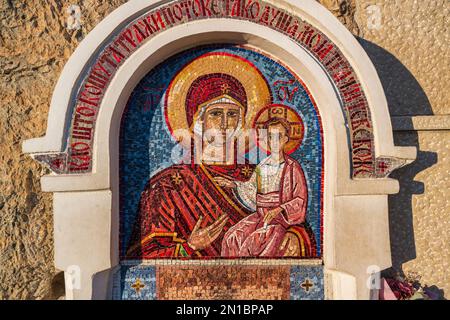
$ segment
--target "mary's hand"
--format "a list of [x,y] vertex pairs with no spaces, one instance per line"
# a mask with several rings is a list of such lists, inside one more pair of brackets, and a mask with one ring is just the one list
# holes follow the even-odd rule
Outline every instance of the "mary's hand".
[[202,229],[200,227],[204,217],[200,217],[195,226],[188,240],[188,243],[191,248],[195,250],[202,250],[208,247],[215,241],[222,231],[225,225],[228,221],[228,215],[222,215],[219,219],[210,225]]
[[232,181],[229,179],[222,177],[217,177],[213,178],[214,182],[221,187],[234,188],[236,187],[236,183]]

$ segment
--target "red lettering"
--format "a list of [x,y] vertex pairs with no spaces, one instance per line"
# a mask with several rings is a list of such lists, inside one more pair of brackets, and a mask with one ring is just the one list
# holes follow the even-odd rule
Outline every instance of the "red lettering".
[[260,19],[260,23],[267,25],[269,24],[270,12],[270,8],[269,6],[265,6],[265,7]]
[[298,86],[294,86],[295,84],[295,79],[291,79],[289,80],[279,80],[274,83],[274,86],[280,86],[277,92],[277,96],[283,103],[286,99],[287,100],[291,103],[293,99],[295,94],[299,89],[299,87]]
[[192,11],[196,17],[200,16],[201,14],[202,9],[201,8],[201,4],[199,0],[194,0],[192,3]]
[[370,128],[370,124],[367,113],[365,110],[361,110],[352,114],[351,115],[351,121],[352,129],[355,130],[361,127]]
[[95,64],[93,70],[98,73],[101,72],[105,74],[106,76],[104,77],[108,79],[111,75],[111,73],[101,64],[103,63],[102,58]]
[[117,64],[112,60],[108,57],[110,56],[107,55],[111,53],[105,53],[100,59],[100,61],[101,63],[106,62],[114,69],[117,68]]
[[135,48],[137,47],[137,45],[134,40],[132,30],[128,29],[122,34],[122,35],[129,44],[131,44],[132,47]]
[[242,14],[242,5],[241,0],[234,0],[233,5],[231,9],[231,16],[234,17],[240,17]]
[[93,123],[93,121],[91,120],[83,119],[79,113],[75,113],[74,120],[74,126],[78,126],[83,123],[85,124],[92,125]]
[[165,20],[166,21],[167,21],[169,25],[175,23],[173,15],[171,9],[171,7],[167,7],[169,8],[165,8],[161,9],[162,14]]
[[275,8],[272,8],[271,11],[271,16],[270,25],[274,26],[273,25],[274,21],[277,19],[281,12],[281,11]]
[[297,39],[307,45],[311,41],[311,37],[312,37],[314,33],[314,28],[313,30],[310,26],[306,25],[303,31],[299,33]]
[[328,42],[329,41],[325,40],[320,47],[317,48],[313,50],[321,61],[323,61],[326,57],[334,48],[333,44],[327,44],[329,45],[325,47],[325,46]]
[[324,63],[325,66],[328,67],[331,65],[340,64],[343,60],[339,52],[340,51],[336,51],[332,56],[329,56],[329,59],[325,60]]
[[143,32],[139,26],[139,23],[135,24],[132,27],[134,31],[134,34],[139,43],[140,43],[147,38],[150,34],[146,28],[145,30],[145,27]]
[[125,57],[119,50],[112,46],[110,46],[109,49],[113,56],[113,57],[117,63],[121,63],[121,62]]
[[[73,160],[69,162],[69,171],[75,172],[78,171],[85,171],[89,169],[90,162],[91,158],[90,156],[75,156],[70,158],[74,159]],[[76,161],[76,160],[80,160],[81,162]]]
[[[288,27],[286,31],[289,36],[293,38],[297,38],[297,34],[299,26],[299,24],[297,20],[295,20],[293,24]],[[288,16],[286,14],[283,19],[284,19]]]
[[245,15],[246,18],[250,18],[254,20],[259,16],[260,12],[260,6],[259,2],[253,2],[253,0],[248,0],[247,4],[246,4],[244,9]]
[[230,2],[231,0],[225,0],[225,16],[230,16],[230,9],[231,11]]
[[76,111],[77,113],[82,115],[86,117],[91,117],[95,115],[96,113],[97,112],[93,109],[86,106],[78,106],[76,109]]
[[[181,21],[183,18],[183,12],[181,6],[179,4],[175,4],[173,8],[173,14],[176,20]],[[184,7],[184,4],[183,5]]]
[[114,44],[115,44],[119,47],[120,47],[124,48],[127,52],[131,52],[131,51],[125,43],[123,42],[124,38],[123,33],[119,38],[115,40]]
[[218,0],[212,0],[211,2],[210,9],[211,13],[216,16],[220,16],[221,15],[221,11],[218,3]]
[[95,86],[90,83],[86,83],[85,87],[88,92],[93,95],[98,95],[98,96],[102,94],[103,92],[103,90]]
[[151,14],[151,18],[155,27],[155,30],[158,31],[161,29],[165,29],[166,27],[166,26],[162,18],[160,10],[155,13]]
[[71,144],[71,150],[75,151],[76,152],[82,152],[90,150],[90,145],[84,142],[76,142]]
[[201,2],[201,7],[202,13],[204,17],[211,17],[212,13],[210,8],[211,2],[211,0],[200,0]]
[[181,8],[184,8],[184,12],[187,17],[188,22],[192,17],[191,11],[191,1],[183,1],[185,2],[181,3],[180,14],[180,20],[184,19],[183,18],[183,10],[182,12]]
[[87,83],[89,83],[92,85],[97,87],[98,88],[104,89],[107,83],[107,81],[99,78],[94,75],[95,72],[92,72],[88,78]]
[[311,37],[306,45],[307,45],[311,48],[318,46],[321,40],[321,36],[318,32]]
[[73,139],[86,140],[91,140],[92,138],[92,127],[83,127],[75,126],[73,129],[72,133],[72,137]]
[[362,96],[362,93],[360,85],[357,83],[354,84],[346,88],[341,92],[344,98],[344,101],[348,104],[352,102]]
[[346,79],[353,74],[352,70],[347,67],[341,67],[341,68],[334,70],[333,78],[337,83],[341,82]]
[[92,97],[89,93],[85,87],[83,91],[81,91],[79,101],[80,101],[92,106],[98,107],[99,99],[99,97]]

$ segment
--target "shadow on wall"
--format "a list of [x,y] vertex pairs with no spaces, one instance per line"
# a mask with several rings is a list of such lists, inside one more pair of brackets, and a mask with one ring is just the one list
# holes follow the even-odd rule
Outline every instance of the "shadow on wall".
[[[437,153],[421,151],[417,131],[394,131],[394,143],[398,146],[413,146],[417,148],[417,159],[411,164],[394,172],[391,177],[400,181],[400,193],[389,196],[389,219],[391,243],[392,268],[384,273],[405,276],[402,269],[403,264],[416,258],[416,252],[413,222],[413,195],[423,194],[426,189],[422,182],[413,181],[416,175],[437,163]],[[407,125],[412,128],[412,119],[407,117],[421,115],[432,115],[433,111],[427,96],[418,82],[406,67],[392,54],[377,45],[362,38],[357,38],[374,64],[380,78],[386,95],[391,116],[404,116],[408,121]],[[443,296],[443,291],[436,287],[436,292]]]
[[358,41],[363,47],[375,66],[382,83],[386,95],[391,116],[405,116],[434,115],[427,96],[413,74],[392,54],[375,44],[364,39],[357,37]]

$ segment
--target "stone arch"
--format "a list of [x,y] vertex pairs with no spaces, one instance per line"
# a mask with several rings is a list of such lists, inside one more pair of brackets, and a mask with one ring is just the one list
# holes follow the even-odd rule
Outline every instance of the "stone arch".
[[[54,193],[55,236],[55,264],[64,271],[71,265],[81,265],[81,289],[73,288],[71,295],[76,298],[108,297],[109,272],[101,273],[118,265],[118,141],[120,121],[126,102],[132,90],[143,76],[166,57],[195,45],[225,42],[250,45],[265,51],[280,59],[302,78],[315,98],[323,119],[326,161],[325,166],[325,212],[324,265],[328,276],[328,296],[336,298],[356,297],[368,298],[369,291],[366,287],[367,267],[376,264],[382,269],[390,267],[389,230],[387,224],[387,195],[398,191],[398,181],[386,178],[392,170],[411,161],[415,156],[415,149],[394,147],[387,104],[379,79],[371,62],[357,41],[327,10],[314,1],[254,1],[260,9],[249,12],[240,7],[234,12],[225,8],[214,10],[197,7],[191,17],[185,16],[179,21],[169,15],[184,1],[152,1],[145,4],[138,0],[132,0],[120,7],[97,26],[84,40],[68,62],[55,88],[49,115],[46,136],[24,142],[23,150],[48,165],[55,172],[42,178],[42,190]],[[348,67],[331,71],[320,58],[325,59],[332,52],[340,62],[346,61]],[[80,130],[79,121],[91,121],[93,125]],[[265,18],[265,8],[269,8],[268,14],[279,12],[277,17]],[[369,232],[374,228],[381,230],[378,236]],[[339,81],[353,78],[350,82],[343,83]],[[350,253],[355,259],[347,259]],[[353,233],[356,239],[348,238]]]

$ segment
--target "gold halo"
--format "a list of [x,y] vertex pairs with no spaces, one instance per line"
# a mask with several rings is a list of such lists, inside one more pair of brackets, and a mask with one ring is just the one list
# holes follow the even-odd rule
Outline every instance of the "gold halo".
[[251,129],[254,119],[261,109],[271,102],[271,98],[270,89],[265,79],[258,69],[250,62],[241,57],[232,54],[221,52],[216,52],[212,53],[208,53],[197,58],[188,64],[174,77],[169,86],[165,102],[165,116],[167,124],[172,135],[178,140],[180,137],[175,137],[173,133],[178,130],[190,130],[187,120],[185,103],[187,94],[192,83],[198,78],[204,75],[218,73],[226,74],[235,77],[243,86],[247,96],[247,110],[243,124],[243,129]]
[[[271,104],[262,109],[258,114],[254,120],[253,127],[258,130],[259,128],[264,127],[265,124],[272,119],[282,119],[287,121],[290,125],[291,129],[289,142],[286,145],[284,150],[287,154],[291,154],[297,150],[300,146],[303,140],[305,133],[305,129],[303,120],[297,112],[291,108],[285,105],[281,104]],[[258,142],[258,146],[267,152],[268,150],[267,146]]]

